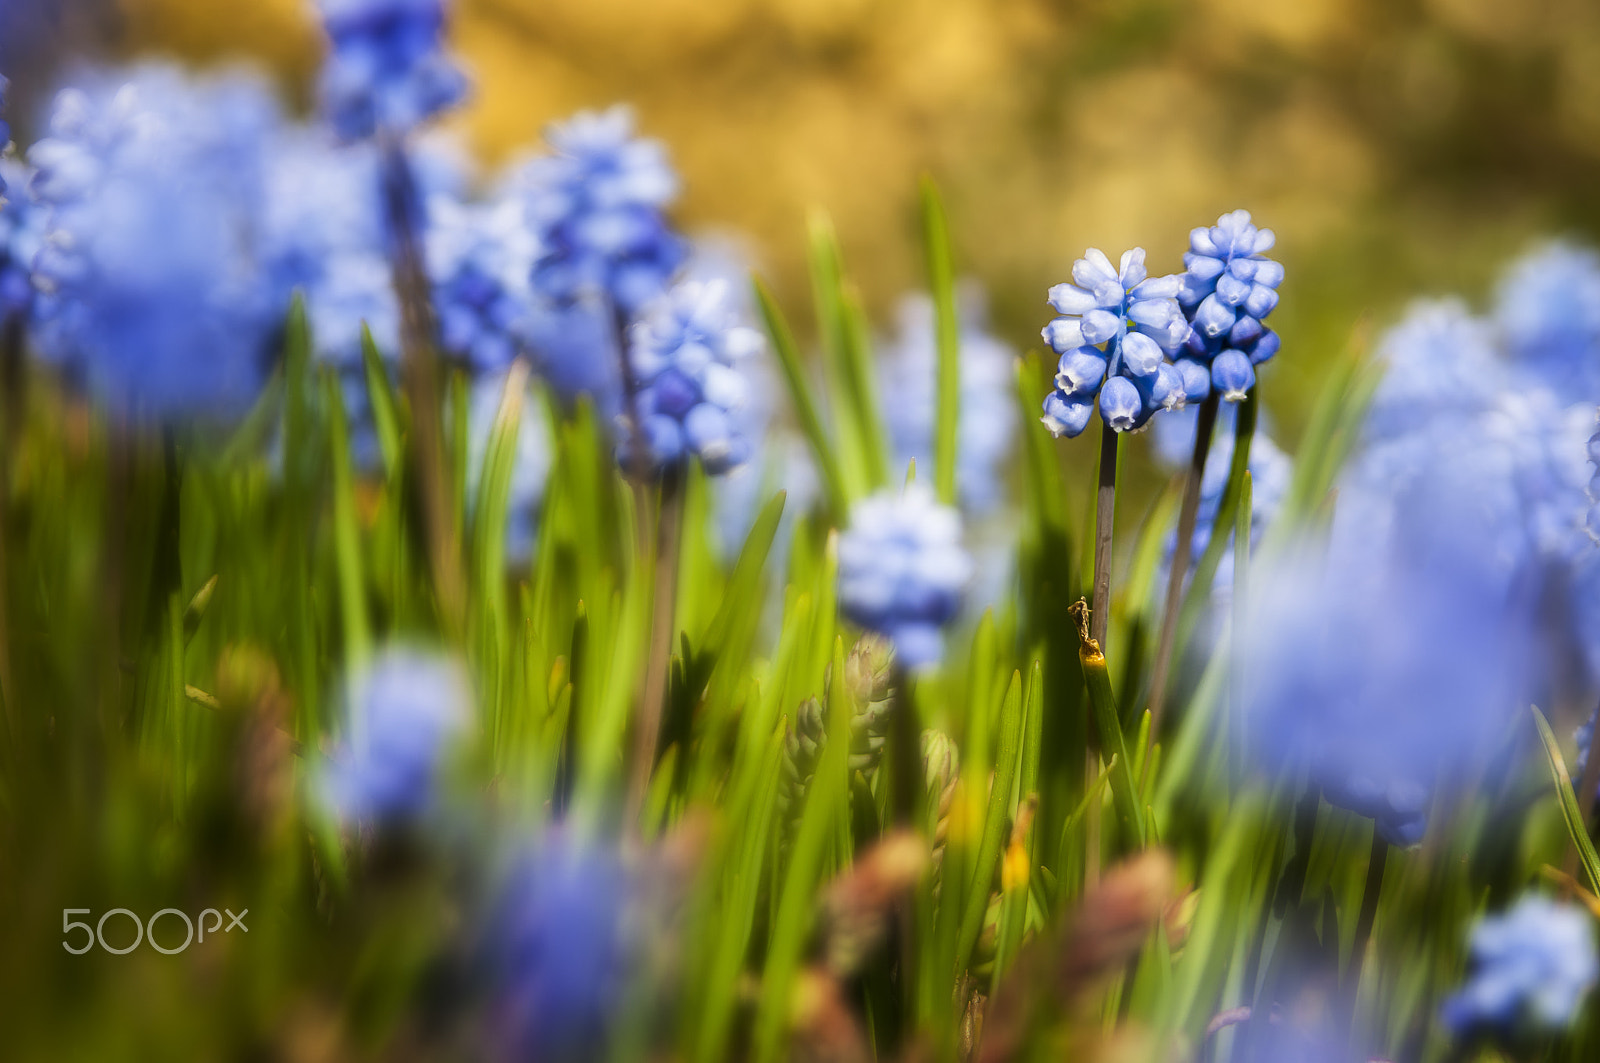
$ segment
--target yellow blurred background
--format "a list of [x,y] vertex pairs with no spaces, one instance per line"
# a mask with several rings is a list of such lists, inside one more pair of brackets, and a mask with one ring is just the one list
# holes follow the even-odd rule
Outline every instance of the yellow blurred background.
[[[1328,360],[1362,314],[1381,325],[1411,295],[1458,291],[1479,299],[1504,260],[1540,235],[1600,235],[1600,4],[1587,0],[771,0],[457,0],[451,34],[477,85],[473,104],[453,120],[490,164],[534,143],[543,124],[579,108],[631,101],[645,133],[665,139],[686,182],[679,218],[690,231],[708,226],[741,230],[800,317],[804,212],[817,205],[833,214],[853,274],[882,321],[898,293],[921,282],[914,207],[917,174],[931,172],[946,191],[961,270],[986,282],[1001,331],[1018,346],[1032,344],[1048,314],[1043,293],[1090,244],[1115,253],[1141,243],[1156,270],[1179,270],[1188,229],[1242,205],[1277,232],[1288,275],[1275,323],[1286,339],[1268,398],[1287,441]],[[123,0],[114,49],[169,51],[200,60],[249,53],[271,64],[302,103],[320,51],[311,0]]]

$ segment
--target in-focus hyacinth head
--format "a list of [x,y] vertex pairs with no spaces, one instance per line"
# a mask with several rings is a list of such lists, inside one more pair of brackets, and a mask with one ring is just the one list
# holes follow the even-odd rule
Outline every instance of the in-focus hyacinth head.
[[355,140],[381,134],[404,135],[461,101],[467,93],[467,79],[444,50],[446,0],[318,0],[330,46],[319,84],[321,106],[331,125],[344,139]]
[[0,218],[0,318],[26,319],[30,315],[35,297],[32,279],[33,263],[42,243],[44,214],[34,199],[31,190],[32,172],[21,160],[9,155],[0,156]]
[[1544,385],[1567,397],[1580,397],[1593,401],[1600,399],[1600,255],[1590,249],[1554,241],[1528,253],[1508,268],[1497,289],[1493,316],[1495,327],[1514,365],[1535,375]]
[[1411,845],[1420,839],[1433,787],[1441,778],[1465,771],[1504,728],[1524,689],[1530,614],[1521,586],[1509,578],[1474,516],[1448,500],[1423,493],[1405,502],[1388,528],[1334,527],[1331,540],[1313,552],[1281,557],[1254,578],[1240,643],[1246,658],[1244,695],[1249,749],[1270,775],[1307,767],[1329,801],[1374,819],[1383,835],[1394,844]]
[[902,663],[913,668],[937,664],[943,657],[943,627],[957,615],[973,565],[961,542],[961,521],[956,509],[939,504],[931,490],[919,484],[908,485],[903,492],[882,491],[854,505],[849,524],[838,540],[838,601],[843,614],[862,627],[889,636]]
[[386,649],[350,681],[346,749],[331,764],[323,792],[334,811],[344,820],[396,825],[416,820],[433,807],[438,773],[452,741],[467,728],[470,708],[470,691],[465,674],[453,660],[430,652],[403,648]]
[[1192,326],[1177,364],[1186,382],[1188,399],[1198,401],[1214,390],[1228,401],[1241,401],[1255,381],[1255,366],[1269,360],[1279,349],[1280,339],[1261,322],[1278,305],[1278,287],[1285,276],[1282,265],[1264,255],[1276,243],[1273,231],[1255,227],[1247,210],[1237,210],[1221,216],[1215,226],[1194,228],[1184,258],[1186,269],[1177,295]]
[[[525,565],[532,559],[539,517],[552,458],[550,431],[543,404],[530,386],[524,397],[519,422],[509,489],[506,535],[506,557],[512,564]],[[503,401],[508,372],[501,371],[480,376],[473,382],[469,402],[467,489],[469,507],[474,510],[491,433]]]
[[624,990],[635,948],[628,921],[638,887],[615,853],[584,845],[563,835],[552,835],[513,867],[486,932],[489,969],[493,986],[492,1016],[498,1059],[585,1060],[603,1057],[609,1029]]
[[1127,251],[1116,268],[1100,250],[1092,248],[1072,268],[1073,282],[1052,286],[1048,299],[1059,315],[1042,330],[1042,337],[1060,357],[1055,390],[1045,399],[1042,421],[1055,436],[1077,436],[1086,428],[1097,402],[1103,422],[1119,432],[1141,428],[1157,410],[1182,408],[1187,398],[1180,373],[1166,360],[1184,341],[1190,329],[1175,298],[1180,284],[1178,276],[1148,277],[1143,248]]
[[719,281],[686,281],[652,304],[643,318],[630,328],[628,356],[638,391],[636,400],[645,443],[656,468],[664,468],[696,455],[711,474],[726,472],[747,460],[751,445],[741,429],[738,414],[747,401],[748,388],[739,363],[762,348],[761,334],[739,324],[728,304],[729,286]]
[[95,75],[56,96],[48,133],[29,153],[44,233],[33,276],[39,295],[33,339],[39,353],[109,407],[138,418],[222,417],[248,406],[260,387],[282,310],[270,288],[258,236],[264,181],[263,147],[279,122],[275,104],[261,80],[236,73],[197,78],[169,67],[147,66]]
[[[1004,494],[1006,465],[1017,423],[1013,374],[1014,350],[986,330],[984,297],[980,289],[964,284],[958,289],[960,333],[960,416],[957,432],[957,486],[963,504],[978,513],[994,508]],[[899,307],[899,334],[880,357],[880,400],[894,449],[896,465],[903,468],[913,460],[926,467],[932,460],[936,401],[936,342],[933,300],[921,294],[904,296]]]
[[1600,970],[1596,955],[1592,917],[1576,905],[1555,902],[1538,894],[1525,895],[1506,913],[1484,917],[1471,932],[1469,973],[1465,985],[1443,1005],[1442,1019],[1459,1037],[1486,1032],[1503,1037],[1560,1029],[1571,1024]]
[[662,211],[677,197],[678,181],[659,142],[634,136],[632,110],[620,105],[604,111],[582,112],[549,128],[545,136],[552,153],[523,162],[514,179],[523,196],[540,252],[532,272],[536,294],[561,306],[587,298],[597,300],[630,317],[662,292],[687,255],[686,243],[669,227]]
[[445,352],[477,373],[503,370],[522,349],[532,308],[531,270],[538,246],[525,221],[523,204],[515,198],[480,204],[463,203],[451,197],[437,195],[429,198],[426,243],[427,270],[432,281],[440,342]]

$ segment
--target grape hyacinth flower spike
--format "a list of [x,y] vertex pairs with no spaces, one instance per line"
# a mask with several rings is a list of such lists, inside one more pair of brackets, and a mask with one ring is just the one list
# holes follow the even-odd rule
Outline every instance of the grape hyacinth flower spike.
[[1092,248],[1072,266],[1073,282],[1052,286],[1048,299],[1059,315],[1042,330],[1043,338],[1060,357],[1055,389],[1045,400],[1042,421],[1053,435],[1075,437],[1085,429],[1097,404],[1104,424],[1119,432],[1141,428],[1157,410],[1181,408],[1187,399],[1183,381],[1176,368],[1165,360],[1182,345],[1190,329],[1176,300],[1180,284],[1178,276],[1148,277],[1142,247],[1125,252],[1116,268],[1100,250]]
[[319,86],[322,108],[339,136],[351,141],[381,135],[403,136],[465,98],[468,80],[443,49],[446,15],[445,0],[321,0],[319,5],[330,46]]
[[[1590,464],[1595,466],[1595,472],[1588,485],[1587,492],[1591,505],[1586,518],[1586,527],[1590,536],[1600,543],[1600,430],[1588,439],[1587,452]],[[1600,418],[1600,410],[1597,410],[1597,418]]]
[[1593,919],[1575,905],[1558,903],[1538,895],[1528,895],[1503,915],[1485,917],[1473,930],[1470,938],[1471,970],[1466,984],[1443,1005],[1442,1021],[1461,1037],[1483,1032],[1504,1038],[1541,1030],[1559,1029],[1572,1023],[1586,994],[1600,973],[1593,937]]
[[1178,298],[1192,326],[1177,365],[1185,380],[1188,398],[1196,402],[1216,390],[1227,402],[1241,401],[1255,381],[1254,367],[1270,359],[1281,346],[1278,336],[1261,322],[1276,307],[1284,274],[1282,265],[1263,254],[1276,243],[1273,231],[1255,227],[1247,210],[1237,210],[1220,216],[1216,225],[1192,230]]
[[335,760],[326,782],[325,796],[341,819],[397,825],[415,821],[428,811],[434,800],[435,783],[448,742],[466,728],[470,698],[466,677],[452,660],[424,652],[396,648],[385,651],[351,681],[350,738],[346,757]]
[[642,432],[632,443],[656,470],[669,469],[692,455],[698,457],[709,474],[722,474],[744,463],[751,452],[736,415],[745,404],[748,389],[738,364],[762,348],[761,334],[739,324],[727,305],[728,287],[722,280],[685,282],[657,301],[630,332],[629,359],[636,390],[636,410]]
[[838,600],[844,614],[862,627],[888,636],[893,641],[898,660],[910,669],[935,665],[943,658],[943,628],[959,611],[961,595],[973,569],[971,559],[960,543],[961,521],[956,509],[939,504],[930,488],[913,483],[901,493],[882,491],[857,504],[838,544],[839,573]]

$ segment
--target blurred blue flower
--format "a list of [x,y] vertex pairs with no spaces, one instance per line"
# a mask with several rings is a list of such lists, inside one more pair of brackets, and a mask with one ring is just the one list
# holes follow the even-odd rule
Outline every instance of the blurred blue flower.
[[710,473],[719,474],[744,463],[751,447],[737,419],[748,398],[748,387],[739,363],[762,348],[761,334],[739,324],[727,304],[728,288],[722,281],[686,281],[655,302],[630,330],[628,356],[638,392],[637,407],[650,457],[658,468],[675,464],[693,453]]
[[525,222],[523,204],[516,198],[471,205],[442,194],[428,199],[428,226],[425,240],[428,272],[433,284],[434,303],[442,349],[476,373],[503,370],[521,350],[532,309],[530,273],[537,245]]
[[31,313],[35,298],[32,277],[33,262],[41,246],[44,233],[44,213],[31,194],[32,170],[21,160],[8,154],[0,156],[0,186],[4,186],[4,198],[0,202],[0,319],[9,318],[25,320]]
[[[9,80],[3,76],[0,76],[0,149],[4,148],[11,140],[11,129],[5,118],[7,109],[10,84]],[[4,193],[6,186],[4,181],[0,181],[0,193]]]
[[1554,902],[1538,894],[1528,894],[1502,915],[1484,917],[1471,932],[1469,977],[1465,985],[1444,1003],[1441,1018],[1458,1036],[1487,1031],[1503,1035],[1569,1027],[1600,970],[1594,944],[1592,918],[1576,905]]
[[467,727],[471,698],[465,674],[453,660],[435,653],[392,647],[384,651],[351,680],[347,742],[343,755],[332,759],[324,783],[324,797],[341,820],[397,824],[416,820],[434,805],[436,776],[451,743]]
[[1270,774],[1306,766],[1328,800],[1375,819],[1379,829],[1395,845],[1419,840],[1431,792],[1440,778],[1464,771],[1502,729],[1526,687],[1531,604],[1522,574],[1508,571],[1480,517],[1453,494],[1423,486],[1396,494],[1386,523],[1347,522],[1343,505],[1328,540],[1268,561],[1253,580],[1239,644],[1245,655],[1243,692],[1250,749]]
[[224,417],[247,407],[259,390],[270,355],[269,341],[279,319],[267,276],[259,232],[265,173],[262,149],[280,120],[273,99],[261,80],[238,73],[195,78],[168,67],[150,65],[90,75],[55,98],[47,138],[34,145],[29,157],[37,172],[32,183],[43,216],[44,238],[35,262],[36,350],[101,401],[135,418]]
[[513,867],[487,932],[495,1030],[503,1058],[568,1061],[604,1058],[613,1014],[621,1001],[636,948],[627,928],[637,889],[633,878],[613,852],[583,845],[565,836],[553,835]]
[[1214,388],[1226,401],[1241,401],[1255,381],[1254,367],[1270,359],[1281,345],[1278,336],[1261,322],[1275,308],[1284,272],[1281,264],[1264,256],[1276,242],[1272,230],[1256,228],[1248,211],[1239,210],[1220,216],[1216,225],[1192,230],[1178,299],[1192,327],[1177,365],[1185,380],[1189,401],[1199,401]]
[[[1002,500],[1005,487],[1005,469],[1017,423],[1013,370],[1015,351],[985,330],[985,301],[980,288],[964,284],[958,289],[960,334],[960,415],[957,430],[957,483],[962,502],[974,512],[987,512]],[[899,332],[894,343],[887,346],[879,359],[882,408],[894,449],[895,467],[903,469],[914,459],[924,468],[931,468],[937,397],[935,316],[932,300],[921,294],[904,296],[899,306]]]
[[1402,319],[1379,339],[1376,355],[1386,368],[1372,401],[1364,430],[1368,440],[1388,440],[1445,418],[1478,415],[1488,410],[1496,397],[1508,389],[1508,373],[1496,353],[1490,328],[1472,315],[1464,303],[1456,299],[1416,301]]
[[1589,249],[1554,241],[1528,253],[1511,265],[1497,288],[1494,315],[1495,326],[1513,362],[1539,377],[1542,383],[1560,395],[1600,401],[1600,255]]
[[1075,436],[1085,430],[1097,398],[1102,420],[1118,432],[1141,428],[1157,410],[1181,408],[1187,400],[1180,371],[1164,359],[1179,348],[1190,330],[1176,299],[1180,282],[1177,276],[1149,278],[1142,247],[1125,252],[1116,268],[1100,250],[1092,248],[1072,268],[1073,282],[1052,286],[1048,299],[1059,315],[1042,330],[1042,337],[1060,357],[1055,390],[1045,399],[1042,421],[1055,436]]
[[[1595,470],[1586,489],[1586,493],[1591,505],[1586,518],[1586,529],[1591,538],[1600,544],[1600,430],[1590,436],[1586,448],[1589,463]],[[1600,418],[1600,410],[1597,410],[1597,418]]]
[[838,543],[838,598],[841,611],[856,624],[892,638],[898,656],[905,666],[914,668],[937,664],[943,657],[943,626],[956,617],[973,564],[961,543],[961,518],[955,509],[939,504],[928,487],[913,483],[900,492],[884,490],[856,504]]
[[662,212],[677,197],[678,181],[659,142],[634,136],[632,111],[621,105],[599,112],[583,112],[550,127],[545,136],[553,153],[529,159],[517,167],[512,184],[523,195],[540,252],[531,275],[537,295],[563,307],[589,296],[613,307],[624,317],[631,317],[662,292],[687,255],[686,243],[670,229]]
[[468,87],[466,77],[444,51],[445,0],[318,0],[330,47],[318,86],[322,109],[341,138],[356,140],[380,134],[404,135],[464,99]]
[[[519,423],[509,490],[506,536],[506,557],[511,564],[526,565],[532,558],[537,528],[551,462],[550,430],[541,397],[530,387],[524,397]],[[502,402],[508,374],[502,371],[480,375],[474,380],[469,398],[467,493],[469,508],[474,511],[490,436]]]

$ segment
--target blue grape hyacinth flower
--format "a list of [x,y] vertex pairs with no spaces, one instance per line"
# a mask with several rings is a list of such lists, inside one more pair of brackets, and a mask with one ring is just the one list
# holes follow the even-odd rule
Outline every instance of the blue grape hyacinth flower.
[[961,544],[961,518],[955,509],[939,504],[929,488],[913,483],[900,492],[884,490],[856,504],[838,543],[838,597],[840,609],[856,624],[891,638],[900,661],[912,669],[936,664],[943,658],[943,627],[956,616],[973,569],[971,558]]
[[1553,242],[1532,250],[1510,266],[1497,287],[1493,317],[1495,328],[1513,364],[1536,375],[1548,387],[1564,395],[1600,402],[1600,253],[1563,242]]
[[1483,918],[1470,934],[1470,973],[1464,986],[1444,1003],[1442,1019],[1459,1037],[1486,1032],[1503,1036],[1565,1028],[1572,1023],[1584,998],[1600,973],[1594,941],[1592,917],[1575,905],[1558,903],[1537,894],[1524,896],[1507,913]]
[[[959,339],[960,415],[957,431],[957,486],[962,502],[972,513],[992,510],[1004,496],[1006,463],[1017,427],[1013,369],[1016,352],[986,329],[985,299],[980,288],[964,283],[957,290],[961,331]],[[881,387],[880,399],[898,467],[904,468],[913,460],[926,467],[932,459],[936,400],[936,343],[934,306],[929,296],[918,294],[904,297],[899,306],[899,331],[894,342],[885,346],[879,360]]]
[[1052,286],[1048,299],[1059,315],[1042,330],[1042,337],[1060,357],[1055,389],[1045,400],[1042,421],[1053,435],[1075,437],[1085,429],[1097,404],[1104,423],[1119,432],[1141,428],[1157,410],[1182,408],[1187,398],[1180,372],[1165,359],[1178,349],[1190,330],[1177,301],[1178,276],[1148,277],[1142,247],[1125,252],[1116,268],[1100,250],[1091,248],[1072,267],[1073,282]]
[[[1586,518],[1586,529],[1591,538],[1600,544],[1600,430],[1588,439],[1586,451],[1589,463],[1594,467],[1594,472],[1585,491],[1591,503]],[[1600,410],[1597,410],[1597,418],[1600,418]]]
[[468,79],[447,55],[443,45],[446,16],[445,0],[318,0],[330,46],[319,84],[320,103],[331,125],[344,139],[355,140],[382,134],[405,135],[466,97]]
[[[11,129],[5,117],[7,109],[10,84],[9,80],[3,76],[0,76],[0,149],[4,148],[11,140]],[[0,193],[4,193],[6,187],[4,182],[0,180]]]
[[635,136],[631,109],[620,105],[601,112],[583,112],[550,127],[545,136],[553,152],[522,163],[513,180],[522,193],[539,250],[532,277],[537,295],[565,307],[588,297],[606,303],[624,318],[630,318],[664,291],[687,255],[687,243],[670,228],[663,213],[678,195],[678,181],[661,143]]
[[444,351],[476,373],[502,371],[523,348],[532,308],[531,270],[538,244],[525,221],[523,204],[515,198],[480,204],[463,203],[451,197],[436,195],[428,199],[428,227],[425,240],[427,269],[432,283],[440,342]]
[[518,860],[509,873],[485,933],[487,966],[491,984],[491,1021],[498,1058],[568,1061],[602,1058],[639,947],[631,921],[639,900],[636,880],[616,854],[556,832]]
[[762,335],[740,324],[728,304],[728,286],[720,281],[687,281],[656,301],[630,331],[628,358],[637,393],[623,414],[631,419],[635,408],[642,424],[629,427],[643,434],[643,443],[654,466],[661,470],[694,455],[699,458],[707,471],[717,475],[743,464],[751,450],[737,415],[748,399],[748,387],[739,363],[762,348]]
[[55,98],[47,138],[35,144],[29,154],[44,232],[32,275],[39,295],[32,334],[37,353],[103,404],[134,420],[219,419],[241,411],[253,401],[266,375],[272,336],[282,318],[271,292],[259,234],[265,170],[262,153],[280,119],[272,96],[260,79],[239,74],[197,77],[166,67],[152,65],[90,75]]
[[33,263],[42,243],[44,232],[44,214],[31,194],[32,170],[18,158],[0,155],[0,187],[4,190],[0,203],[0,319],[26,320],[30,316],[35,299],[32,277]]
[[1280,349],[1279,336],[1261,322],[1278,304],[1278,288],[1284,277],[1283,266],[1263,254],[1275,244],[1274,232],[1254,226],[1248,211],[1238,210],[1220,216],[1216,225],[1192,230],[1178,299],[1192,326],[1177,364],[1184,377],[1190,401],[1198,401],[1214,390],[1226,401],[1241,401],[1255,381],[1255,367],[1269,359]]
[[467,728],[471,692],[464,672],[453,660],[433,653],[405,648],[389,648],[354,677],[350,684],[348,744],[343,756],[332,759],[323,794],[341,820],[396,826],[418,820],[433,807],[439,770],[452,740]]

